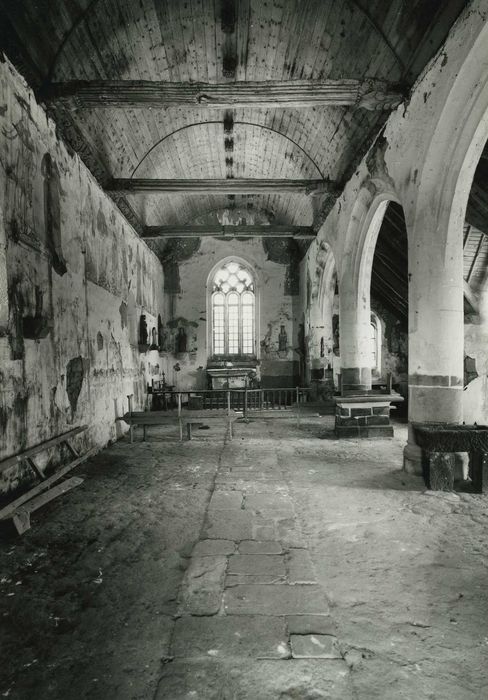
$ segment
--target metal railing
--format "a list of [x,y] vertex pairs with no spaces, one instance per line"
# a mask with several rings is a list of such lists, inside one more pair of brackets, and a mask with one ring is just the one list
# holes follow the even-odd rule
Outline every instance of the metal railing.
[[162,388],[153,386],[153,396],[159,396],[164,408],[176,408],[180,406],[185,406],[189,409],[218,409],[227,408],[243,411],[246,416],[248,412],[269,410],[274,411],[282,411],[291,410],[293,405],[307,402],[311,389],[303,387],[270,388],[250,389],[246,388],[238,389],[208,390],[166,390]]

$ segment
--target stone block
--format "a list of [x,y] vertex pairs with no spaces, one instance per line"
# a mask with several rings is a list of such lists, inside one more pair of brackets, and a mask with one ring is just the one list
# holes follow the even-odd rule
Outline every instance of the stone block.
[[328,606],[321,587],[317,585],[242,585],[227,589],[224,594],[224,612],[229,615],[249,615],[253,614],[268,615],[288,615],[312,613],[317,614],[324,614],[328,612]]
[[237,510],[214,510],[207,513],[207,524],[205,534],[208,539],[230,539],[236,541],[252,538],[252,515],[249,511]]
[[372,407],[365,407],[363,408],[352,408],[351,411],[351,417],[368,416],[372,415]]
[[274,525],[265,525],[267,526],[259,525],[255,525],[253,529],[253,534],[256,540],[265,540],[267,539],[272,540],[275,536],[275,530]]
[[236,548],[235,542],[233,541],[222,539],[208,539],[199,541],[195,546],[192,553],[192,556],[197,557],[202,556],[229,555],[234,553]]
[[230,557],[227,570],[227,574],[237,574],[250,575],[263,574],[273,576],[286,576],[284,557],[281,555],[241,554],[237,554]]
[[227,558],[223,556],[204,556],[202,557],[193,557],[183,579],[180,597],[180,607],[183,612],[187,612],[193,615],[212,615],[217,613],[221,606],[225,573],[227,565]]
[[293,615],[285,617],[289,633],[302,635],[306,634],[321,635],[335,635],[337,631],[337,625],[329,615]]
[[349,407],[339,406],[337,408],[337,414],[341,416],[349,417],[351,414],[350,409]]
[[217,616],[209,618],[183,616],[176,621],[172,639],[171,654],[179,658],[194,658],[200,656],[210,656],[214,658],[243,657],[260,658],[288,658],[290,654],[286,626],[283,618],[277,617],[237,616]]
[[283,551],[282,547],[280,543],[272,540],[268,541],[247,540],[239,543],[239,554],[281,554]]
[[287,583],[286,577],[284,574],[280,575],[260,574],[232,574],[225,577],[225,588],[228,588],[239,585],[252,584],[264,584],[268,585],[277,584],[283,584]]
[[290,547],[303,548],[306,544],[305,540],[301,532],[297,523],[293,520],[289,519],[290,520],[282,520],[277,522],[276,526],[278,539],[282,542],[285,547]]
[[393,426],[389,425],[390,426],[368,426],[361,429],[360,433],[360,437],[374,438],[383,437],[393,437],[394,433]]
[[243,497],[243,493],[238,491],[214,491],[210,501],[209,508],[210,509],[232,510],[241,508]]
[[359,437],[359,427],[356,423],[355,426],[344,426],[337,424],[335,426],[335,433],[336,437],[341,438],[355,438]]
[[368,426],[373,425],[388,425],[390,424],[389,417],[387,416],[374,415],[366,418],[366,423]]
[[309,584],[316,583],[316,578],[314,569],[309,552],[305,549],[290,549],[287,554],[286,559],[288,574],[288,581],[292,584]]
[[271,511],[279,511],[284,514],[284,517],[288,517],[293,514],[293,506],[291,501],[288,496],[283,496],[270,493],[272,494],[250,494],[246,496],[245,503],[245,509],[267,513]]
[[353,692],[350,675],[344,660],[304,659],[251,659],[244,657],[238,664],[235,656],[229,659],[201,658],[176,660],[163,666],[159,683],[153,700],[214,700],[218,699],[247,700],[274,700],[280,699],[313,700],[351,700],[358,695]]
[[290,641],[293,658],[306,658],[337,659],[342,658],[339,651],[336,637],[329,635],[321,635],[317,634],[305,635],[300,635],[290,634]]
[[389,416],[390,414],[390,406],[376,406],[378,407],[373,407],[373,414],[376,415]]

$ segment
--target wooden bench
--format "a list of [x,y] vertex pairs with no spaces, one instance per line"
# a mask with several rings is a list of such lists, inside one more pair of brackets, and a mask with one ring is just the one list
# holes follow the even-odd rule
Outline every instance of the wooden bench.
[[205,425],[209,422],[226,422],[229,438],[233,439],[233,423],[238,419],[243,417],[243,412],[226,409],[188,410],[183,411],[181,407],[181,398],[179,399],[177,412],[173,413],[169,411],[132,411],[132,395],[128,395],[129,405],[129,411],[115,420],[122,420],[129,425],[130,438],[131,444],[133,441],[133,431],[136,426],[142,426],[143,430],[143,440],[146,441],[147,430],[148,426],[155,425],[179,425],[180,440],[183,440],[183,428],[186,427],[188,441],[192,439],[192,427]]
[[[65,433],[0,462],[0,473],[23,463],[27,463],[41,482],[0,510],[0,520],[12,519],[18,533],[21,534],[30,528],[30,514],[58,496],[81,484],[84,480],[79,477],[72,477],[57,483],[67,474],[77,466],[96,453],[96,447],[81,456],[71,443],[73,437],[85,431],[89,427],[85,425],[73,429]],[[51,476],[47,477],[34,460],[37,455],[51,448],[62,444],[66,446],[74,459],[69,463],[61,467]]]

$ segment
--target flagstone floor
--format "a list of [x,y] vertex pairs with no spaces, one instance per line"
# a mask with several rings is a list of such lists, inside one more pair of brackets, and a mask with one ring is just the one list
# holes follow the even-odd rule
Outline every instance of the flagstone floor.
[[5,530],[0,543],[1,697],[111,700],[142,699],[255,700],[478,700],[488,696],[488,585],[488,497],[426,492],[421,479],[401,472],[405,426],[397,426],[394,440],[334,440],[329,418],[308,418],[299,428],[289,419],[236,424],[235,438],[230,443],[219,426],[196,432],[194,441],[179,443],[171,429],[152,428],[147,443],[120,441],[80,468],[85,484],[35,514],[32,530],[20,538]]

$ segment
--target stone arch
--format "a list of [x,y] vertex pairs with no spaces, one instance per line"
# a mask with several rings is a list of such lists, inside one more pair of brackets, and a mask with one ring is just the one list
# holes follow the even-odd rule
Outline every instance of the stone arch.
[[345,239],[345,247],[341,257],[341,266],[338,273],[340,312],[340,337],[342,386],[346,391],[359,392],[371,389],[371,362],[370,358],[371,314],[370,289],[373,260],[377,239],[388,203],[394,201],[400,203],[398,195],[387,183],[375,178],[367,180],[360,189],[349,218]]

